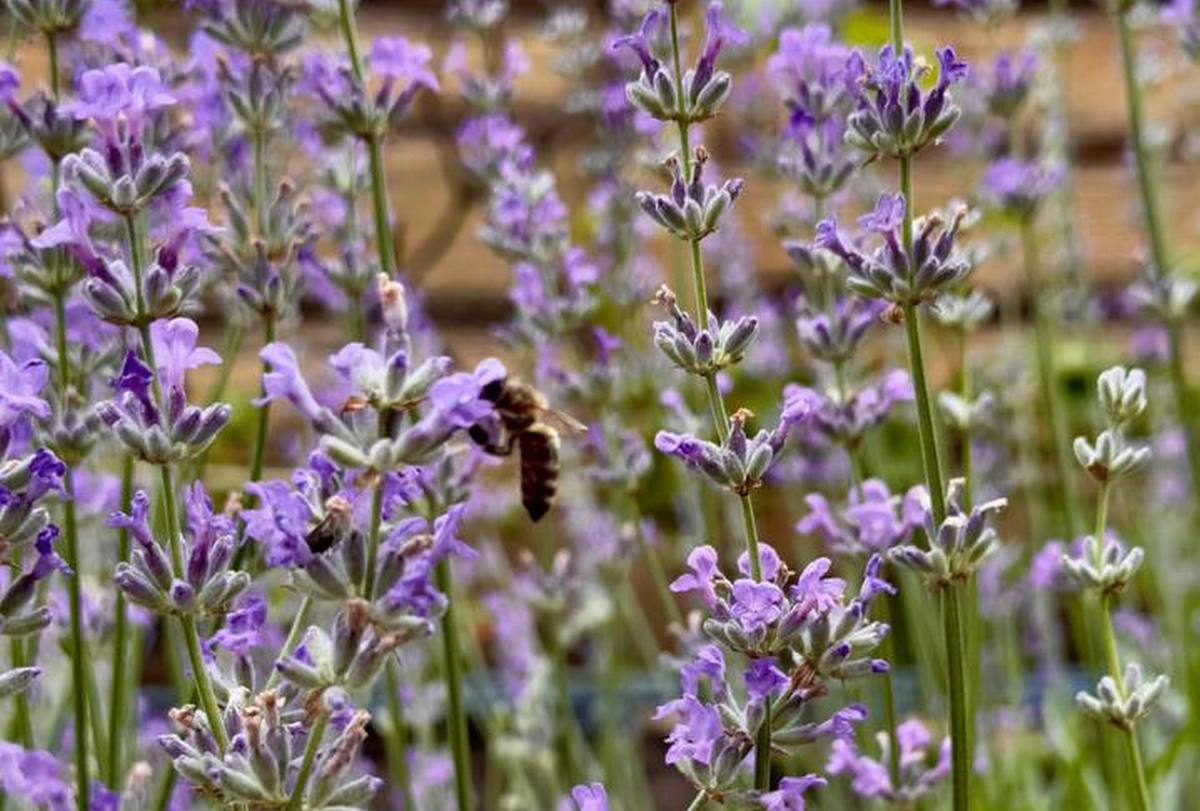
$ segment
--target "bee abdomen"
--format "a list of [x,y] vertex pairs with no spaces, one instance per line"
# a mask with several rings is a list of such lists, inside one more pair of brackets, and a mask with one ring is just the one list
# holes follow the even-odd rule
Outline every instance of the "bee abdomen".
[[554,429],[545,425],[536,424],[518,436],[520,454],[522,503],[532,521],[538,521],[546,514],[555,501],[558,489],[559,467],[559,437]]

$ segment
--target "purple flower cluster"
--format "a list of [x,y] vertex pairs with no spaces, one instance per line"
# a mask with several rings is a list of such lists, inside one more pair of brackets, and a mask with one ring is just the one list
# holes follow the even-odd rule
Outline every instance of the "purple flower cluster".
[[852,776],[852,787],[857,794],[867,797],[879,797],[898,804],[911,804],[930,793],[950,772],[950,738],[944,738],[935,750],[935,755],[931,763],[930,750],[934,739],[924,723],[916,719],[909,719],[896,727],[895,738],[899,746],[900,785],[893,785],[887,764],[889,742],[886,736],[879,736],[883,757],[877,760],[862,754],[852,740],[838,739],[833,742],[830,759],[825,769],[834,775],[846,774]]
[[972,268],[970,262],[955,246],[956,236],[966,216],[965,208],[955,211],[948,223],[942,215],[934,213],[917,220],[911,250],[907,249],[902,232],[906,204],[902,194],[881,194],[873,210],[859,218],[858,223],[863,230],[881,240],[881,244],[869,253],[860,249],[839,230],[835,219],[826,219],[819,224],[813,246],[831,252],[844,262],[848,270],[847,285],[851,291],[864,296],[884,299],[903,306],[928,301],[965,278]]
[[835,512],[825,495],[810,492],[804,499],[810,511],[796,526],[797,531],[806,535],[816,534],[822,537],[831,553],[862,557],[877,554],[886,554],[891,548],[907,542],[914,531],[924,527],[928,513],[928,496],[922,486],[914,486],[903,495],[893,495],[884,480],[870,479],[850,490],[846,505]]

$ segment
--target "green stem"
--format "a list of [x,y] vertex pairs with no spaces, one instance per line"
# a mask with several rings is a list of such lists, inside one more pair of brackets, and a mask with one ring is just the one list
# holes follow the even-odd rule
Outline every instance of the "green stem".
[[706,799],[706,795],[702,790],[694,798],[687,808],[687,811],[699,811],[704,806]]
[[579,780],[579,758],[573,733],[575,722],[570,689],[570,679],[564,646],[560,644],[556,634],[554,634],[552,658],[553,676],[557,692],[556,715],[554,731],[561,769],[560,777],[564,779],[567,786],[576,785]]
[[[14,697],[14,713],[13,720],[9,728],[11,734],[26,749],[32,749],[34,745],[34,740],[30,710],[27,696],[23,690]],[[11,664],[14,669],[26,666],[27,659],[25,655],[26,650],[24,640],[18,637],[13,637],[10,641]]]
[[940,526],[945,517],[944,493],[929,394],[924,365],[918,312],[915,305],[907,304],[903,306],[910,370],[913,381],[916,403],[921,454],[926,483],[929,494],[935,526]]
[[461,667],[456,620],[449,561],[444,560],[436,566],[436,585],[449,600],[442,620],[443,660],[448,702],[448,734],[452,750],[455,769],[455,796],[457,811],[468,811],[471,807],[471,788],[470,759],[467,720],[463,704]]
[[894,635],[896,624],[895,595],[886,594],[881,595],[885,610],[885,619],[890,629],[884,640],[884,649],[883,654],[892,667],[885,673],[884,684],[884,723],[889,746],[888,755],[888,765],[890,781],[893,787],[900,787],[900,750],[896,732],[897,728],[893,672],[896,662],[896,649]]
[[396,657],[392,657],[386,666],[385,677],[386,698],[392,727],[390,734],[392,746],[395,752],[394,761],[390,763],[391,781],[400,787],[404,809],[416,809],[413,796],[407,758],[408,737],[403,708],[400,701]]
[[[196,690],[221,754],[228,748],[228,738],[213,686],[205,665],[195,618],[192,614],[180,614],[179,618],[183,633]],[[180,541],[179,519],[172,472],[170,465],[161,465],[160,472],[163,495],[164,511],[166,515],[171,556],[177,576],[181,576],[184,571]]]
[[1180,319],[1169,318],[1164,325],[1167,333],[1169,355],[1168,362],[1177,418],[1183,431],[1194,493],[1198,503],[1200,503],[1200,452],[1191,402],[1184,363],[1183,335],[1184,324]]
[[756,737],[754,753],[755,757],[755,788],[760,791],[768,791],[771,786],[771,739],[772,731],[771,704],[768,700],[764,706],[764,713],[761,725]]
[[381,475],[374,488],[372,499],[370,524],[367,542],[366,564],[361,592],[362,597],[369,601],[373,598],[376,576],[378,551],[381,534],[384,480]]
[[[1120,728],[1130,775],[1133,779],[1133,806],[1136,811],[1151,811],[1150,793],[1150,786],[1146,781],[1146,770],[1141,758],[1141,746],[1138,742],[1138,733],[1134,726]],[[1117,651],[1117,640],[1112,628],[1112,595],[1104,595],[1100,601],[1100,621],[1104,638],[1104,657],[1108,661],[1109,675],[1116,682],[1117,696],[1126,697],[1126,687],[1121,669],[1121,658]]]
[[382,152],[382,135],[375,133],[366,139],[371,180],[372,207],[377,249],[381,271],[389,277],[394,277],[396,272],[395,251],[389,215],[389,206],[387,193],[386,176]]
[[[308,622],[308,618],[314,602],[311,597],[306,595],[301,600],[281,650],[285,654],[291,653],[299,640]],[[276,686],[280,678],[278,670],[273,670],[266,684],[266,689],[271,689]]]
[[[381,271],[391,278],[395,275],[395,253],[388,213],[386,178],[382,155],[381,135],[376,132],[363,138],[367,148],[371,181],[374,223],[377,247]],[[360,84],[364,82],[365,75],[356,23],[349,0],[339,0],[339,20],[353,73]]]
[[[62,480],[66,494],[63,504],[63,531],[67,564],[73,571],[68,578],[71,650],[74,745],[78,802],[81,811],[88,809],[90,786],[88,753],[87,650],[82,624],[80,560],[78,554],[78,533],[75,504],[74,469],[68,466]],[[60,363],[66,363],[66,356],[60,356]]]
[[[964,482],[963,498],[965,502],[964,506],[968,508],[973,504],[973,471],[972,442],[973,426],[969,426],[962,436],[962,474]],[[960,330],[958,334],[959,352],[960,395],[965,405],[971,402],[972,393],[968,346],[968,335],[966,330]]]
[[338,0],[339,10],[339,20],[343,33],[353,73],[359,82],[363,81],[365,73],[358,38],[357,29],[350,0]]
[[1135,164],[1145,228],[1149,240],[1155,278],[1161,278],[1171,270],[1170,261],[1161,215],[1155,180],[1148,150],[1144,141],[1145,119],[1141,87],[1137,75],[1137,54],[1128,19],[1128,8],[1117,12],[1116,17],[1130,131],[1131,146]]
[[[252,455],[248,481],[256,482],[261,479],[264,463],[266,442],[269,431],[269,423],[271,404],[268,400],[258,407],[255,440]],[[275,340],[276,319],[273,313],[269,313],[264,316],[263,322],[264,334],[264,344],[269,344]],[[270,364],[263,361],[262,370],[264,375],[272,370]],[[247,506],[253,506],[253,498],[248,501]],[[265,396],[265,387],[262,394]]]
[[[129,691],[127,682],[126,669],[128,634],[128,618],[123,594],[118,588],[114,606],[114,637],[111,667],[108,770],[105,783],[112,789],[118,789],[123,773],[123,737],[125,718],[125,698]],[[132,498],[134,463],[132,455],[126,454],[122,464],[121,487],[121,499],[122,509],[127,511]],[[118,533],[118,562],[126,562],[130,553],[130,538],[127,529],[121,529]]]
[[[700,240],[690,240],[690,248],[695,312],[698,325],[707,323],[709,309],[706,280]],[[751,497],[746,493],[740,495],[740,505],[745,535],[745,543],[754,580],[762,580],[757,527]],[[769,788],[770,778],[771,726],[769,712],[760,729],[755,746],[756,754],[755,783],[759,789]],[[706,392],[717,438],[723,444],[728,435],[729,423],[727,412],[715,376],[711,374],[705,376]],[[676,89],[683,88],[681,53],[679,44],[677,3],[669,3],[672,61]],[[680,111],[676,120],[681,153],[680,158],[684,177],[690,176],[691,166],[689,123]],[[676,92],[682,102],[682,92]]]
[[893,48],[893,51],[898,54],[902,51],[903,45],[903,15],[902,0],[889,0],[889,41]]
[[48,56],[48,67],[51,96],[56,103],[59,99],[60,95],[60,74],[58,52],[58,43],[57,34],[53,32],[46,32],[45,36],[46,40]]
[[1081,525],[1077,508],[1078,503],[1073,482],[1072,453],[1062,404],[1058,391],[1052,346],[1054,340],[1053,329],[1042,303],[1042,284],[1036,235],[1032,218],[1025,218],[1021,225],[1024,270],[1031,303],[1041,396],[1051,430],[1057,483],[1054,488],[1059,500],[1059,514],[1063,524],[1062,528],[1068,537],[1073,537],[1080,531]]
[[293,785],[293,790],[286,806],[286,811],[297,811],[302,808],[305,791],[328,723],[328,713],[322,712],[318,717],[309,734],[302,760]]
[[[87,646],[82,627],[81,570],[78,548],[78,530],[75,503],[73,464],[68,462],[63,482],[66,493],[63,503],[63,532],[66,562],[73,572],[67,578],[68,588],[72,678],[71,684],[74,730],[74,755],[78,788],[77,797],[80,811],[87,810],[90,799],[90,786],[88,750],[88,731]],[[60,259],[56,257],[56,282],[54,292],[55,334],[58,363],[58,391],[61,408],[68,408],[72,397],[70,359],[68,351],[65,302],[67,296]],[[57,39],[50,33],[47,38],[49,52],[52,90],[57,98]],[[53,163],[54,186],[57,187],[59,163],[56,159]]]
[[168,768],[163,773],[153,807],[155,811],[166,811],[170,803],[174,790],[177,778],[177,773],[174,768]]
[[969,788],[971,769],[970,730],[967,708],[967,688],[965,682],[965,655],[963,639],[962,606],[963,584],[953,583],[943,590],[943,616],[949,674],[949,689],[952,750],[953,804],[954,811],[967,811],[970,805]]
[[[221,755],[228,746],[228,740],[210,677],[205,667],[195,617],[189,614],[180,614],[179,619],[183,630],[196,689]],[[177,576],[182,576],[185,570],[181,545],[181,533],[173,472],[170,464],[159,465],[162,504],[172,566]],[[132,215],[126,215],[125,222],[131,260],[131,268],[137,295],[137,315],[141,318],[145,312],[141,294],[141,284],[144,267],[143,249],[136,220]],[[153,373],[152,386],[155,401],[160,412],[165,414],[165,403],[149,323],[142,318],[139,328],[144,360]]]

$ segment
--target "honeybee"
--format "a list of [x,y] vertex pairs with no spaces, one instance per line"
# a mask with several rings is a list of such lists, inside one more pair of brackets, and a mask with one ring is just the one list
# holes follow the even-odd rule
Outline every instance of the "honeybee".
[[495,441],[481,424],[469,428],[469,437],[487,453],[498,456],[511,456],[514,446],[518,449],[521,470],[520,487],[523,506],[532,521],[537,522],[549,511],[557,496],[560,467],[559,449],[560,441],[559,431],[551,422],[572,433],[583,433],[587,427],[568,415],[550,408],[544,395],[529,384],[506,377],[488,384],[480,391],[481,398],[492,402],[503,431],[499,441]]

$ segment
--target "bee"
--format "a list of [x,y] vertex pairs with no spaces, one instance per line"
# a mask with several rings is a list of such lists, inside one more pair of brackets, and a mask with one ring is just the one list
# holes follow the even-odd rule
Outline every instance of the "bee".
[[557,496],[560,467],[559,449],[560,441],[559,431],[551,422],[572,433],[583,433],[587,427],[570,416],[550,408],[544,395],[529,384],[509,378],[502,378],[486,385],[480,393],[481,398],[492,402],[503,431],[500,441],[495,441],[481,424],[469,428],[469,437],[487,453],[498,456],[510,456],[515,446],[518,451],[521,471],[520,486],[523,506],[532,521],[537,522],[549,511]]
[[345,538],[351,526],[352,506],[345,498],[336,495],[329,498],[325,503],[325,516],[306,536],[307,545],[314,554],[322,554],[335,546]]

